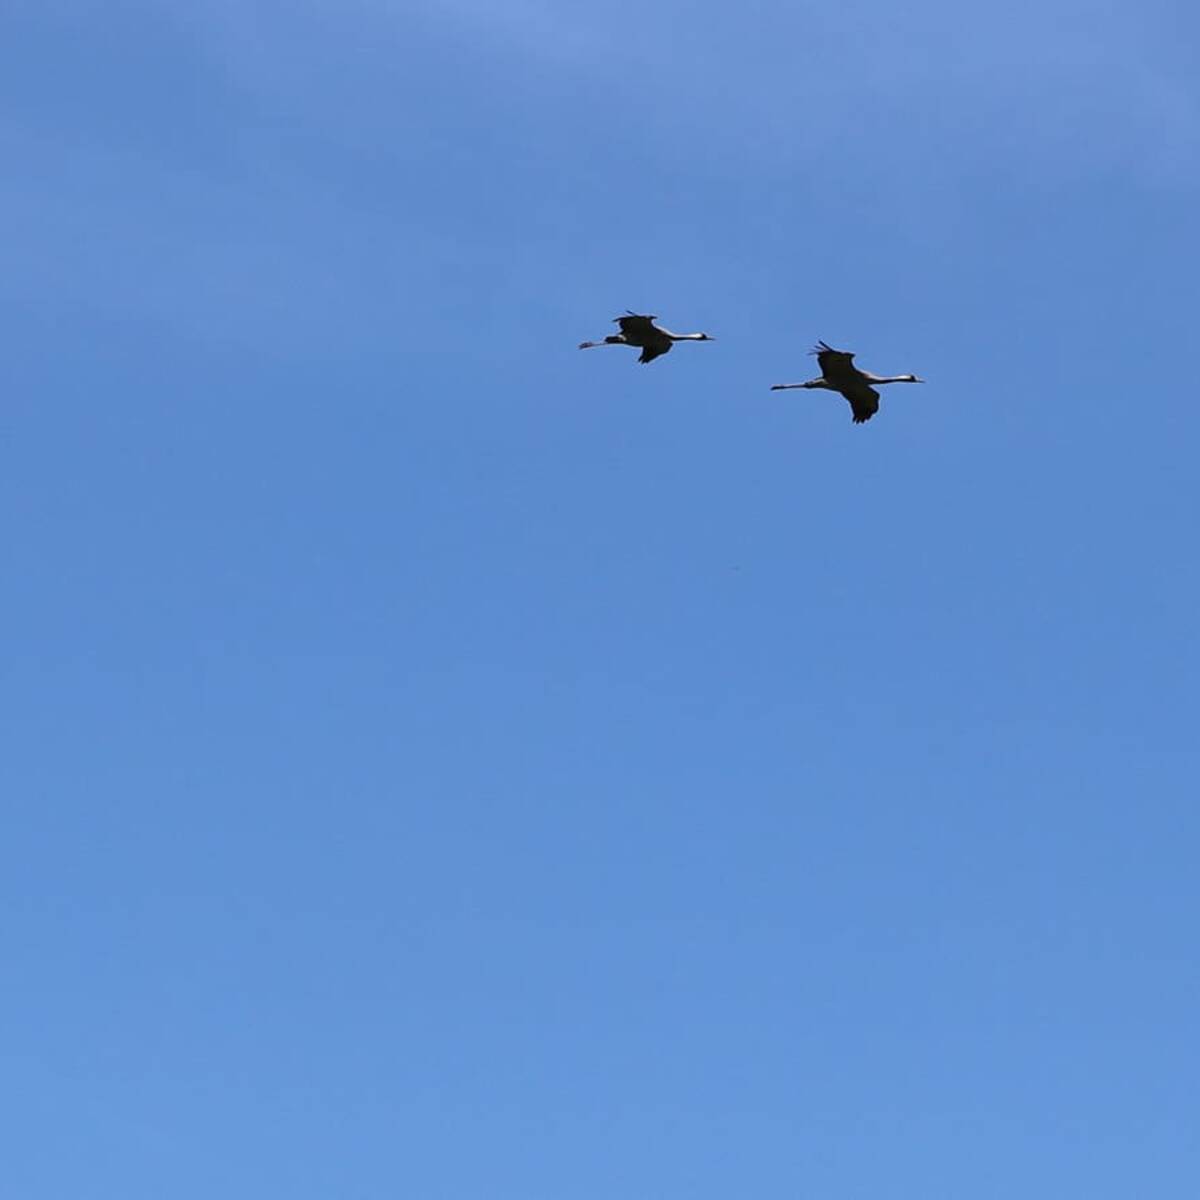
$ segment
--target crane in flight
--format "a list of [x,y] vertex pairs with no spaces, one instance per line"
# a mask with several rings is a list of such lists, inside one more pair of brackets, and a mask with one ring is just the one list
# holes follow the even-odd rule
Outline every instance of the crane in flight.
[[812,352],[816,356],[821,372],[821,377],[800,383],[772,385],[771,390],[803,389],[826,389],[838,392],[850,403],[854,423],[861,423],[870,419],[879,410],[879,394],[873,385],[905,382],[920,383],[925,381],[912,374],[889,376],[879,376],[854,367],[854,353],[834,349],[820,340]]
[[637,314],[629,310],[626,315],[613,319],[620,329],[620,333],[607,336],[602,341],[584,341],[579,344],[580,349],[609,345],[625,345],[642,349],[637,362],[645,364],[669,352],[675,342],[716,340],[706,333],[675,333],[655,325],[658,316]]

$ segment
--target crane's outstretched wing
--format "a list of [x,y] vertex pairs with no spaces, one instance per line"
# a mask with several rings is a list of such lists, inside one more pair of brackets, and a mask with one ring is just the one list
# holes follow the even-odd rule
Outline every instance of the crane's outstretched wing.
[[820,340],[812,352],[816,357],[823,377],[831,382],[853,376],[856,370],[853,365],[854,353],[836,350]]
[[631,335],[638,336],[647,336],[655,332],[653,322],[656,318],[652,316],[629,313],[628,315],[616,318],[614,323],[618,324],[623,335],[627,337]]
[[643,346],[638,362],[645,364],[667,353],[671,348],[672,343],[668,340],[651,342]]
[[845,386],[838,389],[850,404],[852,410],[854,423],[860,423],[868,421],[879,410],[879,393],[867,384],[861,381],[851,385]]

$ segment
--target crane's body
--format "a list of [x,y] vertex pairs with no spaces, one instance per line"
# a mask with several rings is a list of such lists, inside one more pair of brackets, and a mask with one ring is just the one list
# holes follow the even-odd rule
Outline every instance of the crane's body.
[[637,362],[645,364],[669,352],[673,344],[680,341],[703,341],[714,340],[706,333],[693,333],[677,334],[656,325],[657,316],[629,313],[613,320],[620,328],[620,334],[609,335],[601,341],[586,341],[579,344],[580,350],[608,345],[624,345],[642,350]]
[[854,353],[836,350],[821,341],[812,352],[817,358],[822,373],[820,377],[800,383],[772,385],[772,390],[805,389],[826,389],[836,391],[850,403],[854,423],[861,423],[870,419],[879,410],[879,394],[873,385],[904,382],[917,383],[924,381],[913,375],[881,376],[863,371],[853,365]]

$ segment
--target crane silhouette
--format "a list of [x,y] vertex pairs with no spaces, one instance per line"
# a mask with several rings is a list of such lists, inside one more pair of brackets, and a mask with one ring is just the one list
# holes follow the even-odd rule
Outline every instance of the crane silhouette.
[[861,423],[870,419],[879,410],[879,394],[872,385],[907,382],[920,383],[924,381],[912,374],[889,376],[879,376],[854,367],[854,353],[835,349],[820,340],[812,352],[816,356],[821,372],[821,377],[800,383],[772,385],[771,390],[806,389],[826,389],[838,392],[850,403],[854,423]]
[[658,316],[638,314],[628,311],[626,315],[613,319],[620,329],[620,334],[609,335],[601,341],[585,341],[579,344],[580,350],[609,345],[625,345],[642,349],[637,362],[645,364],[669,352],[675,342],[716,340],[706,333],[675,333],[655,325]]

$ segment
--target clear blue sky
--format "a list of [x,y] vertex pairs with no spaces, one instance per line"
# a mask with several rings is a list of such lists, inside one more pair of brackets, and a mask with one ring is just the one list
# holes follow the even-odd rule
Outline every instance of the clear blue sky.
[[[505,0],[136,3],[8,0],[0,62],[3,361],[3,952],[3,1193],[24,1200],[863,1200],[1193,1200],[1200,1185],[1197,749],[1197,213],[1200,202],[1200,16],[1186,3],[658,3],[641,8]],[[857,428],[839,397],[767,388],[809,374],[815,338],[857,350],[864,367],[930,381],[885,391],[880,416]],[[576,351],[627,306],[718,337],[641,368],[627,351]]]

